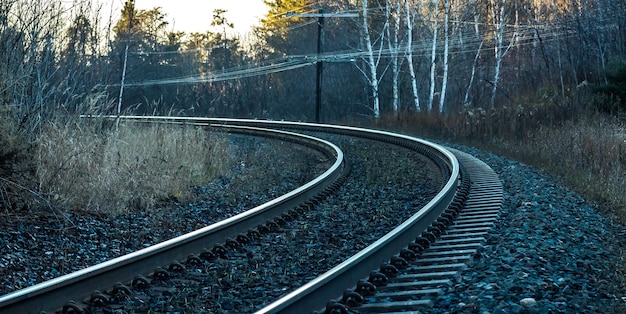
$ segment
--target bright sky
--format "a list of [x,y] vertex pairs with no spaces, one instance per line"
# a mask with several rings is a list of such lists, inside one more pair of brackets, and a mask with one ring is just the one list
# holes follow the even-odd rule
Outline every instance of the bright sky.
[[264,17],[268,9],[262,0],[135,0],[136,9],[151,9],[155,7],[161,7],[163,13],[167,14],[166,19],[170,23],[169,28],[173,27],[173,31],[196,32],[204,32],[211,29],[211,23],[213,19],[213,11],[216,9],[222,9],[227,10],[225,16],[228,22],[234,24],[234,31],[239,33],[244,34],[251,30],[251,25],[257,25],[260,18]]

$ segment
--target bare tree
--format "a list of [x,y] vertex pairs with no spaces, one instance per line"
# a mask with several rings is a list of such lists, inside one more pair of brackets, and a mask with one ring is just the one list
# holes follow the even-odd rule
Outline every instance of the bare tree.
[[449,25],[450,5],[449,0],[444,0],[444,35],[443,70],[443,74],[441,90],[439,101],[439,111],[441,114],[444,110],[444,106],[447,87],[448,77],[448,72],[449,66],[448,62],[449,54]]
[[[480,17],[480,11],[478,8],[478,0],[472,0],[466,7],[464,16],[471,19],[467,25],[471,30],[467,31],[474,34],[472,35],[467,35],[466,42],[470,43],[477,42],[478,46],[474,55],[469,78],[465,91],[463,102],[463,107],[468,107],[471,105],[470,98],[470,94],[474,86],[478,64],[478,61],[481,55],[483,44],[484,46],[484,40],[482,37],[479,25]],[[459,38],[464,35],[459,34]],[[464,46],[461,47],[465,50]]]
[[439,0],[434,0],[432,3],[431,10],[433,18],[432,37],[431,53],[430,64],[430,90],[427,109],[429,112],[432,111],[435,93],[436,79],[436,64],[437,50],[438,28],[438,14]]
[[376,41],[380,42],[378,52],[374,51],[374,46],[371,37],[368,19],[368,6],[367,0],[361,0],[361,20],[362,22],[361,35],[366,51],[366,70],[358,68],[365,77],[369,84],[371,91],[371,95],[373,103],[372,108],[373,115],[377,120],[380,116],[379,86],[378,67],[381,60],[383,45],[385,30],[387,29],[389,22],[388,20],[385,21],[383,29],[380,33],[380,38]]
[[469,100],[470,94],[470,92],[474,84],[474,82],[476,74],[477,63],[481,53],[484,42],[484,40],[481,40],[476,52],[473,63],[472,65],[470,78],[467,87],[464,98],[463,105],[464,107],[468,107],[470,104]]
[[393,20],[393,34],[390,34],[391,27],[387,27],[387,39],[392,71],[392,109],[395,115],[397,114],[399,107],[399,79],[401,62],[400,55],[400,43],[399,38],[401,19],[401,4],[399,0],[395,0],[393,15],[391,12],[391,5],[390,0],[387,0],[385,11],[387,21]]
[[404,0],[406,18],[407,28],[407,54],[406,52],[407,65],[409,69],[414,110],[421,111],[417,82],[413,61],[413,35],[414,19],[411,13],[411,9],[410,5],[409,0]]
[[[515,31],[511,36],[509,44],[505,47],[503,46],[506,24],[508,15],[505,9],[505,0],[491,0],[491,4],[493,19],[493,24],[495,27],[494,32],[495,46],[494,44],[495,67],[493,81],[491,82],[492,88],[492,93],[490,103],[491,107],[494,107],[496,98],[500,75],[503,58],[505,57],[513,45],[516,36]],[[517,24],[514,29],[517,30]]]

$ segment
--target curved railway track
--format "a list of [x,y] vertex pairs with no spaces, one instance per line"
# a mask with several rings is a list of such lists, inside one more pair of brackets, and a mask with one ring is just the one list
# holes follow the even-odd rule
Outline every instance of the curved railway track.
[[[311,307],[319,303],[319,297],[315,295],[317,290],[332,289],[337,298],[328,300],[324,309],[324,313],[397,313],[418,311],[433,306],[433,298],[445,293],[445,288],[452,285],[454,281],[459,280],[459,274],[473,258],[480,254],[480,249],[489,230],[495,222],[502,204],[502,185],[497,175],[484,162],[457,150],[452,150],[459,160],[463,170],[459,191],[450,205],[444,212],[428,229],[381,265],[379,269],[371,268],[368,276],[361,275],[359,280],[349,288],[338,294],[338,289],[324,287],[348,287],[350,283],[336,278],[340,272],[347,272],[354,278],[352,261],[346,261],[345,266],[338,266],[309,284],[263,309],[257,313],[295,313],[311,297]],[[377,249],[377,242],[358,254],[364,255]],[[399,227],[388,234],[401,231]],[[360,257],[356,255],[353,261]]]
[[[466,154],[411,137],[387,132],[348,127],[289,122],[171,117],[146,117],[128,116],[122,118],[142,122],[181,123],[211,126],[233,132],[286,139],[321,151],[336,162],[324,174],[298,189],[239,215],[182,236],[118,258],[0,297],[0,312],[14,313],[35,313],[44,310],[58,310],[80,312],[83,301],[93,305],[106,302],[107,297],[95,290],[126,294],[130,293],[128,286],[141,284],[144,280],[136,274],[166,275],[168,271],[160,268],[169,265],[169,271],[175,271],[180,263],[172,261],[183,260],[192,263],[195,256],[206,254],[219,254],[216,249],[246,241],[251,229],[268,228],[279,223],[295,209],[309,206],[326,197],[339,186],[346,168],[342,151],[330,142],[292,132],[294,130],[334,133],[390,143],[420,152],[437,164],[445,180],[438,194],[409,219],[368,247],[331,270],[261,310],[261,313],[294,313],[314,309],[330,311],[376,312],[406,310],[429,305],[428,296],[444,293],[442,287],[450,283],[455,274],[473,254],[479,254],[479,248],[486,230],[496,219],[502,196],[502,188],[497,177],[485,164]],[[76,299],[77,303],[66,303]]]

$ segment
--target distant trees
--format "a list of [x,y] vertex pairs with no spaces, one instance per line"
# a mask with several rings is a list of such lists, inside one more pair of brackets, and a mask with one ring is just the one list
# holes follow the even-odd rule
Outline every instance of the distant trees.
[[[398,93],[393,92],[397,85],[395,48],[392,43],[395,36],[395,26],[387,29],[389,49],[382,52],[386,60],[380,63],[381,110],[389,112],[411,108],[421,109],[419,100],[422,96],[427,100],[425,110],[429,111],[438,107],[440,112],[461,109],[467,106],[496,107],[504,101],[510,101],[517,92],[544,90],[548,87],[558,85],[553,91],[561,97],[567,97],[566,86],[569,77],[574,77],[573,84],[582,81],[579,76],[583,71],[575,66],[587,67],[586,74],[605,73],[606,52],[611,51],[613,61],[624,49],[623,39],[618,39],[620,25],[625,24],[612,18],[624,15],[623,5],[618,8],[617,1],[605,1],[599,2],[579,1],[573,4],[564,1],[504,2],[499,0],[459,1],[450,0],[424,1],[408,1],[404,3],[404,14],[398,14],[399,0],[369,1],[368,6],[360,11],[376,12],[373,8],[385,11],[385,16],[393,25],[397,25],[398,16],[402,17],[400,33],[411,37],[405,41],[406,74],[401,79],[400,105],[398,107]],[[596,50],[595,61],[583,64],[576,61],[580,55]],[[582,49],[571,41],[573,34],[586,37],[580,41],[590,49]],[[591,16],[601,17],[607,24],[590,26]],[[592,33],[604,38],[611,37],[611,41],[588,38]],[[604,9],[609,7],[619,14],[608,17]],[[574,24],[585,25],[585,31],[575,32]],[[385,93],[385,84],[391,84],[392,93]],[[414,65],[428,64],[420,71]],[[388,25],[379,24],[378,32]],[[361,27],[372,29],[372,24]],[[595,49],[589,44],[600,44]],[[591,68],[587,66],[594,63],[598,65]],[[454,76],[449,76],[449,71],[454,71]],[[584,14],[579,9],[587,8]],[[613,46],[616,41],[621,44]],[[452,98],[446,97],[449,92]]]
[[[229,38],[226,33],[226,28],[232,28],[233,24],[228,22],[224,17],[225,10],[215,10],[212,23],[207,23],[207,27],[213,26],[217,31],[187,34],[168,30],[166,17],[161,8],[146,10],[136,10],[132,2],[128,1],[122,10],[122,16],[114,27],[114,39],[111,45],[112,49],[109,54],[120,84],[122,74],[126,68],[125,87],[123,98],[124,109],[132,108],[139,112],[145,112],[167,114],[184,111],[188,114],[207,115],[217,114],[232,115],[235,109],[233,102],[223,96],[225,88],[230,88],[228,92],[235,91],[237,85],[232,82],[220,83],[202,82],[208,77],[222,72],[227,68],[239,66],[245,61],[237,38]],[[125,52],[128,45],[129,54]]]
[[[207,32],[189,34],[175,31],[168,25],[166,12],[159,8],[138,11],[130,0],[122,7],[119,20],[106,19],[105,7],[82,1],[71,5],[54,1],[4,0],[0,6],[0,105],[15,111],[28,129],[35,129],[48,116],[61,112],[73,112],[88,103],[87,99],[97,99],[102,112],[113,113],[122,89],[121,109],[160,113],[181,112],[197,115],[313,120],[315,112],[316,63],[324,62],[321,93],[323,121],[359,117],[378,117],[384,114],[400,115],[407,111],[433,111],[441,113],[475,107],[498,108],[527,93],[544,93],[546,97],[567,98],[581,82],[609,87],[616,79],[611,65],[626,59],[626,7],[619,0],[539,0],[530,2],[493,0],[339,0],[265,0],[270,10],[246,42],[228,32],[233,26],[221,9],[208,13]],[[317,55],[319,12],[326,13],[320,44],[324,53]],[[124,88],[120,88],[125,67],[126,73]],[[609,91],[613,98],[622,96]]]
[[[125,109],[138,104],[145,104],[137,108],[141,112],[148,112],[153,110],[148,106],[156,106],[161,108],[161,112],[181,97],[185,98],[192,90],[186,86],[179,87],[147,84],[139,88],[131,87],[139,82],[152,80],[156,78],[169,78],[179,76],[183,73],[189,73],[188,64],[184,62],[185,56],[178,53],[181,44],[182,34],[168,31],[167,27],[166,16],[159,7],[148,10],[136,10],[133,1],[127,1],[123,7],[121,17],[113,28],[113,38],[110,55],[113,74],[111,83],[123,84],[124,88],[118,97],[122,96],[121,102]],[[124,86],[129,85],[129,89]],[[112,90],[112,94],[116,93]]]
[[[568,97],[568,87],[586,80],[601,83],[606,81],[607,61],[624,58],[624,5],[615,0],[539,1],[530,2],[491,0],[460,1],[456,0],[375,0],[311,2],[313,1],[266,1],[272,9],[260,28],[268,54],[255,56],[259,58],[310,55],[314,54],[312,27],[306,27],[307,22],[315,23],[314,18],[293,17],[305,12],[359,12],[359,19],[328,18],[336,24],[324,29],[325,45],[334,46],[336,50],[325,49],[326,70],[340,68],[344,71],[340,75],[350,82],[363,82],[360,88],[349,85],[325,85],[325,99],[329,102],[332,94],[333,108],[344,107],[353,115],[366,114],[375,118],[384,113],[400,113],[407,110],[448,112],[473,107],[496,108],[514,100],[519,95],[538,92],[549,93],[551,97]],[[311,95],[312,85],[303,81],[314,74],[308,73],[295,84],[288,73],[270,77],[272,81],[281,82],[270,98],[278,102],[272,106],[288,103],[291,107],[306,103],[305,99],[294,101],[288,95]]]

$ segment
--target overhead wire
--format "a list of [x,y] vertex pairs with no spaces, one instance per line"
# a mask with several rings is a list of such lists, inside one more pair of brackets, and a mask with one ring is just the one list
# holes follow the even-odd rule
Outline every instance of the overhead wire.
[[[337,51],[324,53],[319,55],[315,54],[293,55],[292,58],[317,59],[324,61],[333,61],[333,59],[339,59],[348,60],[367,56],[370,52],[353,50],[351,51],[339,52]],[[448,42],[451,50],[458,49],[454,51],[450,53],[462,53],[476,51],[472,47],[468,50],[457,50],[471,46],[476,45],[485,40],[485,36],[475,37],[472,31],[470,35],[462,35],[464,40],[460,39],[459,35],[451,36]],[[511,30],[503,33],[503,41],[507,46],[511,41],[515,41],[514,46],[520,46],[523,40],[526,44],[531,40],[537,40],[540,38],[518,36],[519,30]],[[418,53],[413,56],[428,55],[432,52],[432,42],[429,38],[425,40],[414,42],[410,48],[411,52]],[[396,50],[400,53],[408,52],[408,46],[404,44],[397,47],[389,47],[376,50],[376,56],[389,57],[393,55]],[[561,38],[561,39],[573,36],[570,32],[564,31],[562,32],[555,32],[543,34],[541,41],[545,42]],[[441,47],[446,43],[440,38],[434,46]],[[495,46],[487,46],[481,50],[491,50]]]
[[[316,64],[321,61],[328,62],[344,62],[347,60],[353,62],[358,58],[364,57],[369,53],[365,51],[356,51],[340,53],[332,52],[319,55],[312,54],[306,55],[291,56],[282,62],[254,67],[246,67],[238,69],[230,69],[220,73],[163,79],[127,83],[125,87],[136,87],[156,85],[185,84],[216,82],[251,77],[292,70]],[[430,44],[422,44],[411,48],[414,57],[425,56],[430,55]],[[544,38],[543,42],[566,38],[568,34],[564,33],[562,34],[553,34],[548,38]],[[476,49],[470,49],[464,50],[452,50],[449,54],[460,54],[464,53],[475,52]],[[392,49],[383,49],[380,57],[390,57]],[[406,52],[408,47],[404,46],[399,46],[398,51],[402,53]],[[516,44],[513,46],[521,46],[531,44],[530,42]],[[482,48],[481,51],[488,51],[494,48]]]
[[[233,79],[237,79],[260,75],[265,75],[304,67],[315,64],[315,60],[307,60],[303,59],[297,60],[293,58],[278,58],[280,59],[269,60],[261,63],[228,69],[220,73],[211,73],[164,79],[150,80],[139,82],[130,82],[125,84],[125,87],[136,87],[152,85],[183,84],[213,82]],[[162,55],[182,53],[187,53],[210,49],[210,47],[205,47],[188,50],[157,51],[151,52],[139,51],[132,53],[136,55]],[[277,32],[288,32],[308,25],[317,23],[317,20],[309,20],[283,28],[278,29]],[[315,2],[306,6],[301,7],[298,10],[315,5]],[[216,45],[216,47],[224,47],[221,45]]]
[[205,75],[198,75],[166,79],[152,80],[125,84],[126,87],[136,87],[156,85],[183,84],[205,83],[210,82],[217,82],[226,80],[239,79],[255,76],[264,75],[297,69],[315,64],[312,62],[305,62],[299,60],[295,61],[288,61],[278,64],[274,64],[253,68],[230,71],[226,71],[222,73],[218,73]]
[[[201,51],[208,51],[215,48],[222,48],[225,46],[222,44],[216,44],[211,46],[191,49],[177,50],[155,51],[138,51],[130,52],[130,54],[137,55],[157,55],[176,54],[191,53]],[[274,32],[279,33],[287,32],[313,24],[318,22],[315,20],[309,20],[296,24],[292,25],[288,27],[279,29]],[[226,48],[231,47],[235,45],[235,43],[230,43]]]
[[[320,6],[321,1],[316,1],[318,2],[313,2],[309,4],[302,6],[303,7],[294,8],[292,11],[298,11],[303,10],[306,8],[312,7],[315,6]],[[275,18],[285,16],[291,12],[291,11],[284,11],[286,12],[282,12],[275,14],[274,14],[270,17]],[[304,12],[311,12],[315,9],[312,9]]]
[[213,49],[220,48],[230,48],[237,45],[231,42],[225,45],[223,44],[217,44],[210,46],[203,47],[191,49],[179,50],[154,51],[137,51],[129,52],[129,54],[136,55],[157,55],[180,54],[184,54],[197,52],[202,51],[209,51]]
[[[367,56],[369,52],[365,51],[340,52],[329,52],[324,54],[296,55],[285,58],[280,61],[266,65],[244,67],[226,70],[221,73],[198,75],[166,79],[161,79],[127,83],[125,87],[137,87],[155,85],[186,84],[214,82],[251,77],[292,70],[316,64],[321,61],[328,62],[343,62],[347,61],[354,62],[357,58],[361,58]],[[427,56],[431,54],[432,44],[428,41],[424,41],[423,44],[413,45],[411,51],[414,57]],[[566,33],[554,33],[541,39],[543,43],[560,39],[564,39],[573,35]],[[477,49],[470,48],[463,50],[456,50],[453,42],[450,54],[460,54],[464,53],[475,52]],[[385,48],[380,51],[380,57],[390,58],[393,52],[397,48]],[[408,47],[406,45],[397,47],[398,54],[403,56],[403,53],[408,52]],[[516,47],[531,44],[533,42],[525,42],[512,45]],[[484,47],[480,51],[488,51],[493,49],[493,47]],[[478,43],[478,39],[474,42],[465,42],[463,46],[467,46],[471,43]],[[444,44],[440,41],[437,46]]]
[[[208,47],[202,47],[198,48],[181,50],[179,49],[175,50],[159,51],[138,51],[130,52],[130,54],[137,55],[161,55],[183,53],[191,53],[206,50],[210,50],[216,48],[221,48],[225,46],[222,44],[219,44]],[[288,32],[300,28],[313,24],[318,22],[315,20],[309,20],[303,22],[274,30],[275,33],[279,33]],[[317,1],[294,9],[292,10],[297,11],[303,10],[309,7],[315,6],[319,6],[321,2]],[[268,17],[275,18],[287,15],[287,14],[291,12],[285,11]],[[310,13],[315,11],[317,9],[312,9],[305,11],[302,13]],[[232,44],[226,47],[231,47],[235,44]]]
[[[125,84],[129,87],[169,84],[181,84],[211,82],[242,78],[291,70],[308,66],[321,61],[328,62],[353,62],[368,55],[368,51],[349,50],[347,51],[336,51],[319,54],[292,55],[287,57],[226,70],[220,73],[189,76],[176,78],[145,81]],[[501,25],[507,28],[503,32],[503,48],[508,46],[519,47],[537,43],[537,39],[544,43],[569,38],[577,34],[567,29],[556,32],[543,33],[538,38],[534,32],[532,36],[519,36],[525,31],[531,30],[535,32],[542,28],[535,25]],[[466,29],[465,33],[456,34],[449,39],[450,54],[473,53],[477,51],[476,47],[487,38],[494,40],[493,30],[476,35],[473,29]],[[422,41],[414,42],[410,48],[414,57],[427,56],[432,53],[432,42],[429,38]],[[387,58],[395,55],[400,56],[409,51],[409,47],[405,43],[396,47],[389,47],[377,50],[376,54],[382,58]],[[481,51],[493,50],[496,46],[482,46]],[[302,27],[317,21],[309,21],[295,26]],[[436,47],[441,47],[445,42],[441,39],[436,43]],[[472,25],[475,23],[466,23]]]

